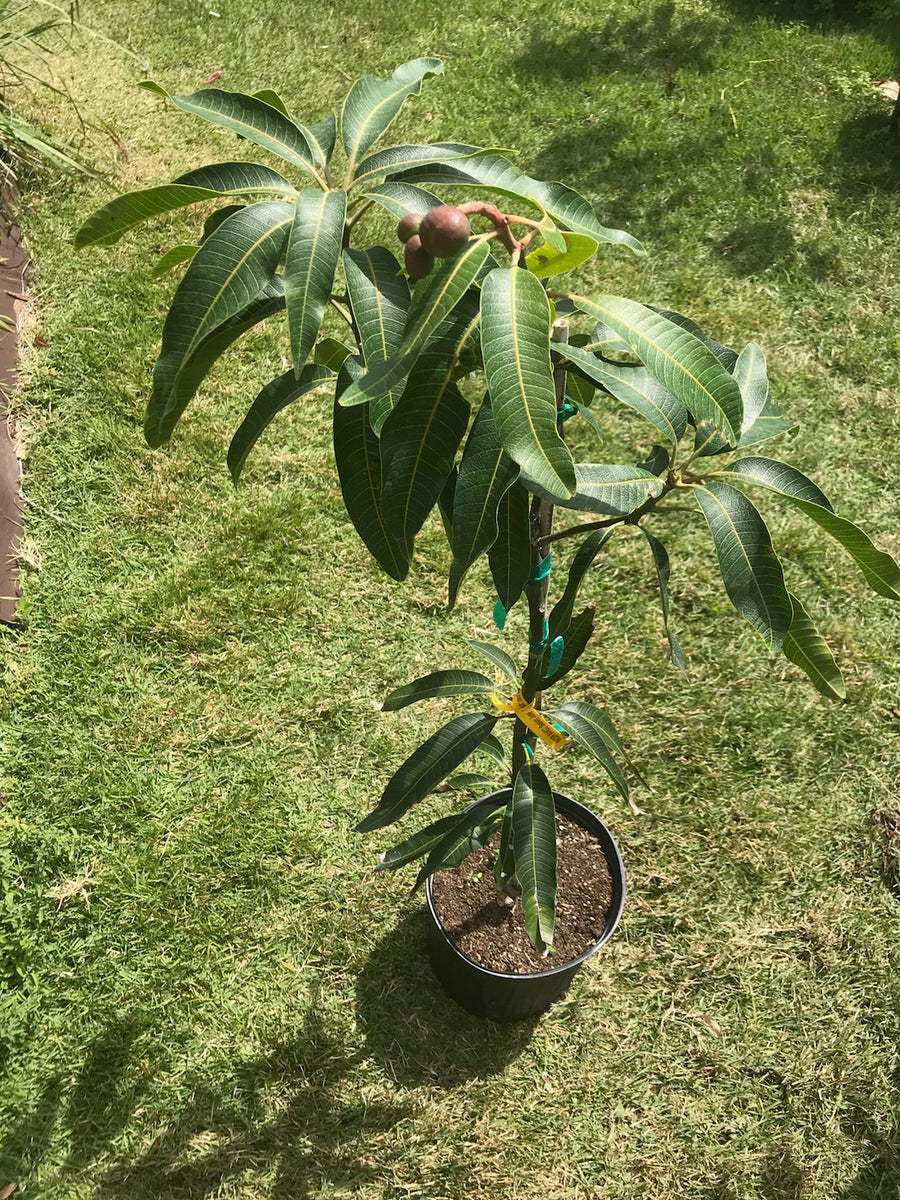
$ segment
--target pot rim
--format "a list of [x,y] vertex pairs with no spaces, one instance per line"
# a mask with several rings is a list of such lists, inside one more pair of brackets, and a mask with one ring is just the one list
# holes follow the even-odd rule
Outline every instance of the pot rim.
[[[426,900],[430,914],[440,935],[456,954],[485,975],[500,980],[518,980],[541,979],[567,972],[572,972],[604,945],[612,936],[618,926],[624,907],[626,895],[626,884],[624,864],[620,850],[608,827],[596,813],[571,797],[553,790],[554,804],[559,799],[588,814],[602,826],[608,838],[609,846],[603,847],[614,883],[617,875],[622,884],[618,905],[611,904],[609,911],[612,915],[602,936],[578,956],[544,970],[531,972],[500,972],[488,967],[467,955],[449,936],[434,906],[432,892],[433,874],[428,876],[426,882]],[[482,797],[468,805],[463,811],[468,811],[480,805],[511,795],[513,788],[503,788]],[[612,849],[612,856],[607,852]]]

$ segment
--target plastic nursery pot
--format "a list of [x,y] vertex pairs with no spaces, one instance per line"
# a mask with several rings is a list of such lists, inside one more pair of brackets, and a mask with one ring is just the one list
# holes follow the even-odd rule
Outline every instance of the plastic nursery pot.
[[[502,1023],[512,1022],[537,1016],[564,995],[571,981],[585,960],[598,951],[612,936],[620,920],[624,905],[626,888],[623,860],[610,831],[593,812],[569,797],[554,791],[553,796],[557,811],[569,817],[596,837],[604,853],[612,881],[612,896],[603,935],[578,957],[536,973],[516,974],[494,971],[472,960],[455,945],[446,932],[435,910],[432,891],[432,876],[427,880],[426,891],[429,919],[427,933],[429,956],[436,976],[450,997],[474,1015]],[[482,798],[468,808],[507,800],[512,792],[507,789]]]

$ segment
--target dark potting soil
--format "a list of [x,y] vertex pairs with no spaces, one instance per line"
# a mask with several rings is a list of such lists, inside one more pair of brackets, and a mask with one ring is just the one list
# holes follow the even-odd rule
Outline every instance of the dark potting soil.
[[435,910],[448,936],[462,952],[486,968],[507,973],[530,974],[560,966],[584,953],[602,936],[612,896],[612,882],[603,849],[594,836],[563,814],[557,814],[558,855],[557,870],[557,904],[553,954],[543,957],[526,935],[521,901],[509,908],[499,906],[492,872],[500,837],[497,831],[483,849],[470,855],[457,869],[438,872],[432,879],[432,897]]

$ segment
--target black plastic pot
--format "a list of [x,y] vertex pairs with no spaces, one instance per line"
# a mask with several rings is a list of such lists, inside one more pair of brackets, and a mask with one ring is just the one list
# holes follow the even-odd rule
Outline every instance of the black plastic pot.
[[[433,902],[431,876],[427,881],[426,890],[429,918],[427,940],[430,958],[435,974],[450,997],[474,1015],[503,1023],[518,1021],[540,1014],[563,995],[583,962],[603,946],[615,931],[623,910],[626,890],[624,867],[620,852],[608,828],[593,812],[569,797],[554,791],[553,795],[557,811],[571,818],[595,836],[601,844],[612,879],[612,897],[603,934],[591,947],[575,959],[534,974],[515,974],[498,972],[482,966],[463,953],[449,938],[436,913]],[[512,794],[508,788],[478,800],[473,806],[501,803]]]

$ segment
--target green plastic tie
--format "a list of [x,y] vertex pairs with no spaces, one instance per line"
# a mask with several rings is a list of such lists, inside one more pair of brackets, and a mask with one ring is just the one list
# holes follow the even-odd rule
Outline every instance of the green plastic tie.
[[521,744],[522,744],[527,753],[530,758],[534,759],[534,750],[528,741],[523,740]]
[[502,601],[499,597],[493,611],[493,618],[496,625],[500,631],[504,631],[508,613]]
[[578,413],[577,407],[570,400],[566,400],[558,412],[557,418],[558,422],[562,423]]
[[544,650],[547,644],[549,637],[549,621],[545,616],[544,627],[544,635],[540,642],[530,642],[530,648],[533,653],[538,654]]
[[548,667],[542,678],[546,679],[553,675],[558,667],[562,657],[565,645],[563,636],[557,636],[550,644]]
[[537,565],[532,571],[529,577],[529,581],[536,582],[540,581],[548,577],[551,573],[552,561],[552,554],[548,553]]

